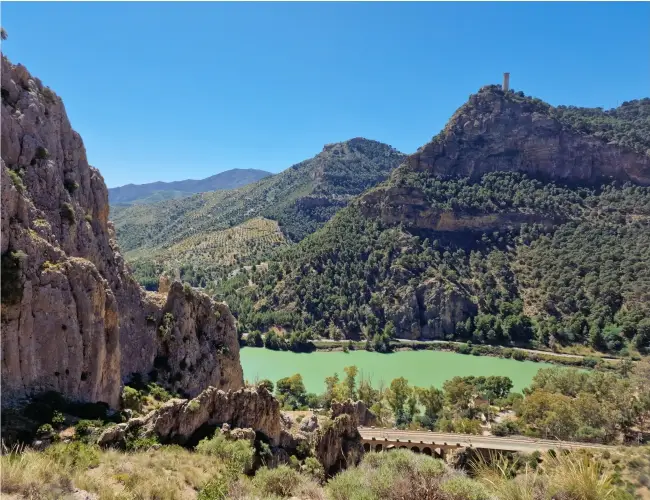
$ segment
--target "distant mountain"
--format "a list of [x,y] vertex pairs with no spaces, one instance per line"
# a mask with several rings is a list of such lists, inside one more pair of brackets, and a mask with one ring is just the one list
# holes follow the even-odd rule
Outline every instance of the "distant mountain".
[[632,100],[613,110],[555,107],[519,92],[503,92],[499,86],[486,86],[454,113],[444,130],[395,169],[388,180],[358,196],[314,234],[272,256],[267,268],[241,273],[219,285],[218,296],[229,304],[244,330],[266,330],[276,325],[300,334],[369,339],[380,350],[389,338],[470,340],[474,343],[546,346],[580,344],[617,353],[650,350],[650,132],[650,99]]
[[[216,232],[235,227],[252,218],[259,217],[276,221],[284,243],[297,242],[318,229],[355,196],[385,180],[391,171],[406,159],[405,155],[386,144],[361,138],[356,138],[344,142],[326,145],[318,155],[295,165],[280,173],[235,190],[215,191],[150,205],[135,205],[111,211],[121,248],[132,265],[143,266],[150,270],[145,273],[152,279],[159,268],[149,266],[153,261],[170,263],[168,250],[172,245],[176,248],[185,248],[190,241],[200,240],[202,235],[211,240],[222,238]],[[199,284],[215,277],[215,272],[224,273],[226,262],[217,257],[216,250],[211,248],[209,258],[202,254],[204,247],[182,254],[187,257],[183,262],[174,261],[174,266],[192,270],[191,274]],[[241,252],[253,259],[260,256],[261,252]],[[211,259],[211,267],[207,268],[201,263]],[[260,249],[269,250],[269,244],[259,244]],[[151,281],[140,279],[141,283]]]
[[191,179],[171,182],[156,182],[138,185],[130,184],[109,189],[109,204],[116,205],[150,204],[165,200],[181,198],[196,193],[220,190],[235,189],[272,175],[270,172],[254,169],[231,169],[200,180]]

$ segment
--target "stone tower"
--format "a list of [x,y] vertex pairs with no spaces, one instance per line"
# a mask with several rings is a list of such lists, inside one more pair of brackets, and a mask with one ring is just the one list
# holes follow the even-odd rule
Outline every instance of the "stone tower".
[[502,89],[505,93],[506,92],[509,90],[509,77],[510,73],[506,72],[503,75],[503,82]]

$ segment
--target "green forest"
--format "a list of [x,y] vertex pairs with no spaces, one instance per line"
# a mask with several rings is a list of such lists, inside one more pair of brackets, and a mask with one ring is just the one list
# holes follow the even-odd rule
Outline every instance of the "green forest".
[[[454,209],[473,213],[509,210],[549,214],[565,221],[553,231],[534,223],[483,234],[413,234],[403,227],[385,227],[380,220],[363,217],[354,204],[341,212],[324,228],[297,245],[278,251],[267,270],[252,270],[220,284],[216,291],[217,297],[226,301],[237,316],[244,330],[265,330],[276,324],[312,336],[379,340],[383,336],[410,336],[408,331],[396,331],[395,302],[404,297],[417,297],[413,309],[427,309],[416,302],[433,288],[451,299],[474,305],[444,338],[470,340],[477,343],[546,345],[583,342],[601,350],[647,349],[650,338],[650,321],[647,316],[650,293],[650,226],[650,189],[631,185],[576,189],[551,183],[543,183],[515,173],[490,173],[474,184],[465,179],[422,184],[428,197],[443,210]],[[414,315],[423,321],[421,310]]]

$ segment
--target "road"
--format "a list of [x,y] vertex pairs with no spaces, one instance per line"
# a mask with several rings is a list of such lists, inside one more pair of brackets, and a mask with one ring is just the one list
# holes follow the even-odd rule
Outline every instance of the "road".
[[412,443],[441,444],[455,445],[459,444],[463,447],[469,447],[522,452],[545,451],[552,449],[565,449],[580,448],[601,450],[610,449],[615,449],[615,447],[590,443],[584,443],[527,438],[518,436],[510,437],[484,436],[423,431],[398,430],[394,429],[359,427],[359,431],[363,439],[370,441],[373,437],[380,442],[384,440],[406,442],[410,439]]

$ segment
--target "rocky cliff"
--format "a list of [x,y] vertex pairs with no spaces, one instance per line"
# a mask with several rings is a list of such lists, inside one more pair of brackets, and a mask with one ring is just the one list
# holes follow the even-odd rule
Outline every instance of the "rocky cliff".
[[482,176],[491,172],[519,172],[534,178],[572,184],[593,185],[614,180],[650,186],[650,153],[642,153],[592,134],[586,134],[563,123],[557,109],[541,101],[510,91],[505,93],[497,86],[484,86],[456,111],[442,132],[430,142],[408,157],[402,166],[394,171],[389,181],[361,197],[358,203],[365,216],[378,216],[389,225],[404,223],[408,227],[444,232],[469,231],[480,232],[537,223],[550,227],[562,221],[561,217],[538,213],[507,212],[471,214],[432,207],[423,190],[408,179],[414,175],[440,179],[466,178],[479,182]]
[[515,171],[556,180],[577,181],[591,183],[612,180],[627,181],[650,186],[650,155],[641,154],[617,144],[611,144],[595,136],[582,134],[578,130],[565,126],[556,116],[551,106],[537,99],[528,98],[519,93],[501,91],[498,86],[486,86],[470,97],[469,101],[458,109],[442,132],[431,141],[407,158],[408,171],[423,171],[439,177],[465,176],[477,179],[485,173],[496,171],[506,172]]
[[166,295],[145,293],[130,275],[119,252],[108,216],[109,211],[107,190],[100,172],[89,165],[81,137],[71,128],[61,99],[20,65],[14,65],[2,56],[2,174],[2,402],[43,390],[56,390],[73,399],[105,402],[117,406],[122,381],[134,373],[151,374],[172,388],[193,396],[209,385],[225,389],[242,387],[243,378],[233,317],[226,306],[216,305],[206,296],[175,283]]

